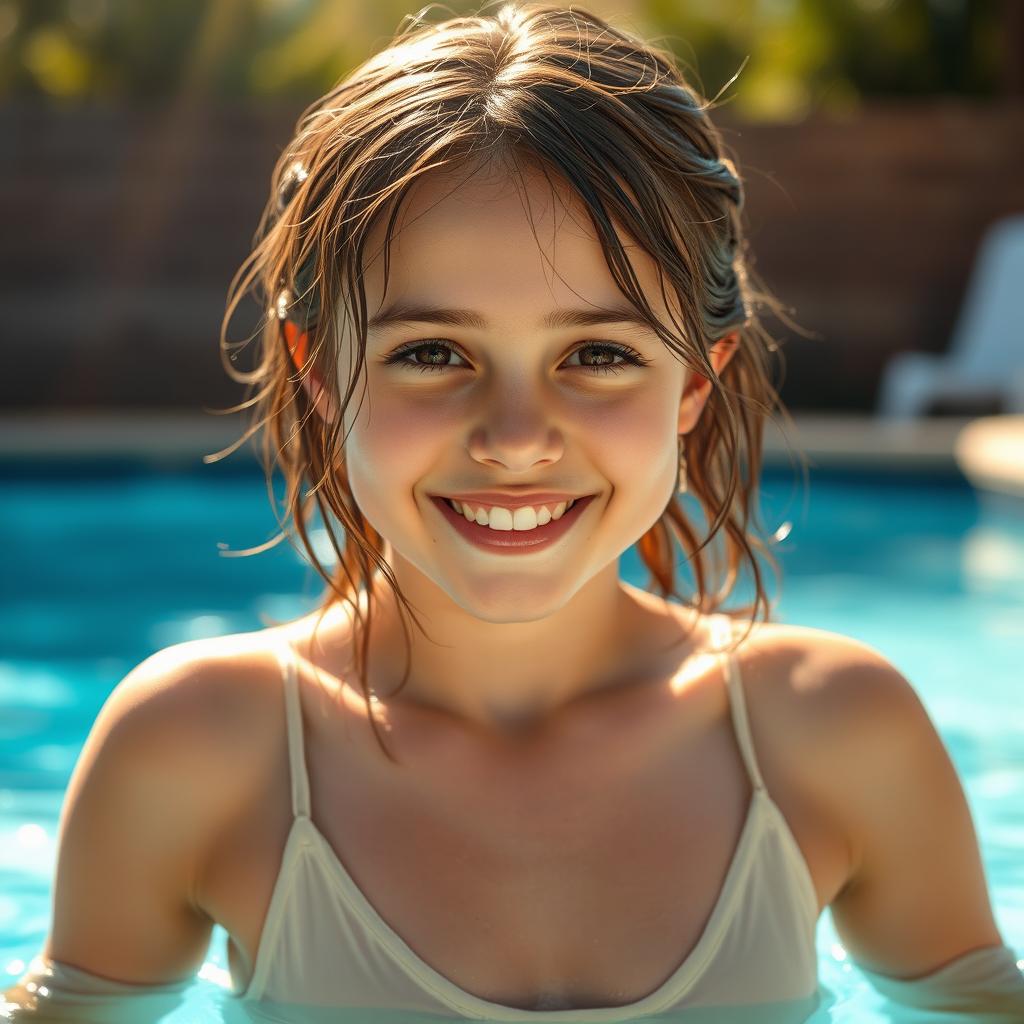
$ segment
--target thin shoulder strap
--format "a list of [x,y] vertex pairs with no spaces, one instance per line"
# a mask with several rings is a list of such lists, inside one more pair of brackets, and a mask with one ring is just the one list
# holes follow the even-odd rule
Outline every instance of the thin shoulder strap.
[[754,749],[739,665],[734,653],[726,649],[731,643],[733,638],[732,621],[728,614],[720,613],[713,616],[711,626],[714,631],[714,643],[716,650],[722,654],[729,698],[732,722],[739,746],[752,783],[755,789],[764,789],[764,784],[757,761]]
[[310,816],[310,797],[308,776],[305,759],[301,705],[298,686],[297,668],[294,650],[285,637],[277,637],[276,647],[283,678],[291,785],[292,811],[295,816]]

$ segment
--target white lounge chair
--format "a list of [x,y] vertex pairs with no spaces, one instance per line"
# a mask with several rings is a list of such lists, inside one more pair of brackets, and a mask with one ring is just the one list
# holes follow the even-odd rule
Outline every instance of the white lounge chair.
[[927,413],[928,404],[938,399],[999,399],[1004,413],[1024,413],[1024,213],[1007,216],[991,225],[984,236],[954,330],[950,351],[939,354],[913,351],[897,352],[886,365],[879,391],[876,413],[887,420],[909,420]]

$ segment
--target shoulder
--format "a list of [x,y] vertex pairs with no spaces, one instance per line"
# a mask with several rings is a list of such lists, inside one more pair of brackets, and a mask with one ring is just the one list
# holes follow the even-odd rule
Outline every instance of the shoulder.
[[237,749],[239,740],[250,746],[272,726],[271,702],[279,713],[282,705],[280,674],[271,644],[259,633],[246,633],[180,643],[161,649],[140,662],[115,686],[97,718],[97,725],[119,732],[127,740],[137,738],[143,748],[152,742],[166,748],[165,753],[183,749],[190,740],[193,750]]
[[778,623],[761,624],[736,650],[755,732],[760,725],[763,742],[781,752],[798,774],[800,785],[825,809],[842,833],[849,852],[851,874],[860,860],[867,832],[877,819],[877,805],[886,798],[886,773],[908,771],[915,759],[922,772],[942,770],[943,745],[915,688],[906,675],[873,645],[846,635],[822,629]]
[[[923,806],[960,810],[962,840],[968,846],[965,805],[959,780],[943,740],[911,680],[875,647],[849,636],[814,628],[772,624],[750,639],[750,654],[740,646],[739,657],[754,669],[753,696],[798,745],[808,786],[819,790],[842,823],[852,855],[851,882],[864,873],[865,863],[888,845],[900,843],[899,829],[914,816],[920,825],[925,820]],[[765,695],[757,697],[758,677],[764,685]]]
[[[736,652],[746,680],[749,674],[769,693],[764,698],[778,705],[779,713],[797,715],[805,726],[813,727],[811,736],[823,734],[831,747],[845,735],[854,741],[859,728],[879,725],[879,715],[887,720],[924,711],[917,694],[909,679],[877,648],[850,636],[818,628],[779,623],[757,625],[748,640],[740,643]],[[742,624],[736,624],[737,633],[742,636]]]
[[138,788],[138,801],[164,801],[168,811],[179,807],[197,841],[245,800],[276,763],[275,759],[284,741],[282,692],[279,667],[274,652],[260,632],[184,642],[159,650],[134,667],[112,690],[94,723],[80,757],[76,775],[90,775],[94,765],[100,767],[112,786]]
[[916,736],[922,749],[920,754],[934,758],[941,741],[911,680],[879,650],[867,642],[828,630],[785,624],[771,624],[750,637],[750,653],[745,656],[743,644],[738,652],[746,681],[748,664],[765,689],[762,704],[785,735],[798,738],[803,759],[822,786],[833,786],[838,810],[850,809],[858,800],[858,782],[866,786],[865,799],[873,800],[877,791],[871,783],[871,775],[861,767],[865,758],[912,756],[906,740]]

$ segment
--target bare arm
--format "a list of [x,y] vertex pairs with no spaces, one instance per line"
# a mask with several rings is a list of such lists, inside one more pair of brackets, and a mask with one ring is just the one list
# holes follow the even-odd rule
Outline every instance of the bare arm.
[[855,861],[851,881],[830,908],[838,931],[851,955],[870,970],[903,978],[929,973],[968,951],[1002,943],[994,921],[971,812],[949,756],[921,701],[905,678],[889,665],[866,666],[861,710],[857,717],[861,756],[853,765],[846,786]]
[[848,952],[860,965],[878,974],[909,980],[925,976],[976,950],[1000,946],[1003,942],[994,919],[975,830],[964,792],[942,741],[913,687],[891,664],[867,646],[850,640],[834,649],[832,680],[836,726],[847,737],[844,758],[848,771],[839,782],[854,862],[850,880],[830,907],[835,927]]
[[[42,956],[115,982],[161,986],[191,978],[202,963],[209,944],[212,922],[194,903],[194,884],[219,810],[211,792],[203,751],[209,747],[200,691],[204,683],[202,666],[188,656],[189,645],[178,645],[155,654],[135,668],[114,690],[97,718],[76,765],[62,806],[51,925]],[[4,998],[20,1006],[25,999],[24,978]]]

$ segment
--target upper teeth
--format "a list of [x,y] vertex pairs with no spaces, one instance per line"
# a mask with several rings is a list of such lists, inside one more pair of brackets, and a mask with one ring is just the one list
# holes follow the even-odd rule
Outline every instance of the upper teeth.
[[454,509],[469,521],[500,531],[526,531],[545,525],[552,520],[557,520],[575,503],[576,499],[572,499],[555,504],[519,507],[513,510],[497,506],[469,505],[453,498],[447,499]]

